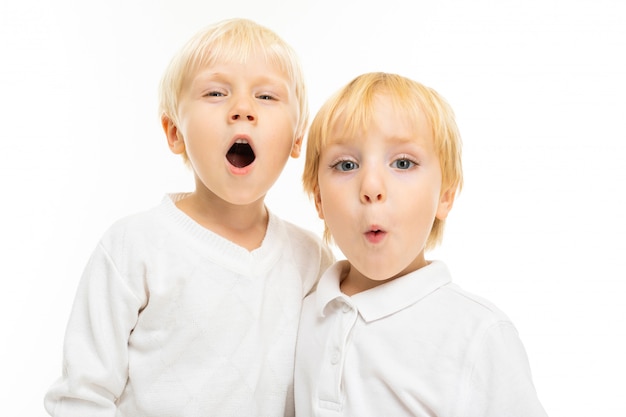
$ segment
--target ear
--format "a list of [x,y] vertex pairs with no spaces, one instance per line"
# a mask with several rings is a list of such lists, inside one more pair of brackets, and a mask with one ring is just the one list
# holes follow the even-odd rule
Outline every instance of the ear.
[[291,153],[292,154],[290,154],[292,158],[297,158],[300,156],[303,139],[302,135],[298,138],[296,138],[292,146]]
[[314,200],[316,209],[318,213],[318,215],[320,219],[324,219],[324,215],[322,206],[321,195],[318,184],[316,185],[314,189]]
[[185,151],[185,144],[181,134],[179,132],[178,128],[170,118],[166,115],[162,115],[161,120],[162,126],[166,136],[170,150],[175,154],[183,154]]
[[452,208],[454,202],[456,191],[456,187],[451,187],[446,190],[442,192],[439,198],[439,203],[437,208],[436,217],[440,220],[445,220],[448,214]]

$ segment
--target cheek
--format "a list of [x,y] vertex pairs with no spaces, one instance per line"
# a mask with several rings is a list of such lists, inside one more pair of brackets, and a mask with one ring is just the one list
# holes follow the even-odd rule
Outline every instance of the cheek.
[[342,221],[345,217],[345,213],[347,210],[348,205],[345,198],[341,198],[341,194],[335,189],[331,187],[325,187],[321,186],[320,188],[319,197],[316,204],[320,217],[324,219],[329,226],[334,228],[338,225],[341,225]]
[[437,213],[439,198],[439,191],[438,187],[417,187],[409,191],[405,188],[402,193],[396,194],[400,200],[393,204],[399,218],[403,219],[416,227],[429,228],[433,221]]
[[298,119],[297,111],[293,110],[286,110],[283,108],[282,110],[276,109],[276,111],[280,111],[280,114],[275,113],[270,117],[274,120],[273,124],[274,128],[279,128],[286,131],[288,130],[293,133],[293,136],[295,136]]
[[334,239],[339,246],[343,248],[345,244],[354,240],[355,236],[355,229],[359,229],[354,221],[356,218],[346,205],[326,204],[324,207],[324,221]]
[[272,156],[273,154],[276,159],[283,159],[288,157],[291,155],[294,148],[294,144],[296,139],[296,135],[295,128],[286,120],[281,123],[276,123],[271,126],[269,131],[265,133],[265,135],[271,143]]

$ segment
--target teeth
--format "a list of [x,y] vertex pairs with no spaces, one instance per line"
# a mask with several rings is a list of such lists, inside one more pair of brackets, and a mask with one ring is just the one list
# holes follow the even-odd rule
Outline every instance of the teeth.
[[235,142],[235,143],[240,144],[246,144],[249,142],[245,139],[237,139]]

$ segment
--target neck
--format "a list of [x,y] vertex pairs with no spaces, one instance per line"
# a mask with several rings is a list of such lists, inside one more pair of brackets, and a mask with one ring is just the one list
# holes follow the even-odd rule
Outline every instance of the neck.
[[401,271],[392,276],[385,278],[372,279],[358,271],[352,264],[348,264],[348,268],[345,268],[340,279],[340,288],[343,293],[349,296],[368,290],[396,279],[402,277],[431,263],[432,262],[424,259],[424,252],[422,251],[415,259],[414,261]]
[[176,206],[200,225],[250,251],[260,247],[266,232],[269,216],[262,199],[246,205],[234,205],[215,197],[204,196],[194,192],[177,202]]

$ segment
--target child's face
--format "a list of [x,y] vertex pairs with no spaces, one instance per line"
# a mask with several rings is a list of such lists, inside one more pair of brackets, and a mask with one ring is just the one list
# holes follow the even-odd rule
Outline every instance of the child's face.
[[216,197],[231,204],[242,205],[258,201],[263,198],[280,174],[289,156],[298,157],[302,138],[295,138],[299,112],[294,87],[282,71],[258,55],[252,55],[247,63],[221,62],[201,70],[189,81],[181,93],[179,103],[178,126],[165,127],[172,152],[178,153],[186,152],[196,177],[196,192],[206,194],[212,198]]
[[319,214],[325,221],[336,243],[353,266],[346,280],[355,279],[367,287],[373,287],[385,280],[406,274],[425,265],[424,248],[435,217],[445,218],[452,204],[453,192],[442,193],[442,179],[439,161],[435,151],[431,129],[422,113],[413,125],[395,111],[389,98],[379,94],[375,100],[374,116],[366,130],[353,137],[342,134],[340,121],[333,131],[328,146],[321,151],[318,179],[320,184],[316,194],[316,204]]

